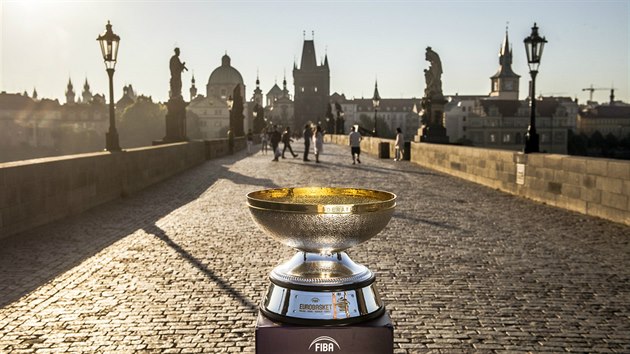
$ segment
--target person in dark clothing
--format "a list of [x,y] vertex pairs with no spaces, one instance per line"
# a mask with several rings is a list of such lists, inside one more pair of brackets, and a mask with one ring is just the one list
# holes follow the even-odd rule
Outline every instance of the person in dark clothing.
[[278,147],[281,140],[281,135],[279,131],[278,133],[277,126],[278,125],[273,125],[273,130],[270,135],[270,141],[274,155],[274,159],[271,161],[278,161],[278,157],[280,156],[280,152]]
[[288,149],[293,157],[296,158],[298,155],[294,153],[290,144],[293,140],[291,136],[291,134],[290,127],[287,127],[285,131],[284,131],[282,135],[282,139],[281,139],[284,145],[282,152],[282,157],[284,160],[285,156],[285,151]]
[[303,161],[310,161],[308,158],[309,151],[310,149],[310,145],[312,138],[313,133],[309,124],[306,124],[304,128],[303,134],[304,142],[304,148]]

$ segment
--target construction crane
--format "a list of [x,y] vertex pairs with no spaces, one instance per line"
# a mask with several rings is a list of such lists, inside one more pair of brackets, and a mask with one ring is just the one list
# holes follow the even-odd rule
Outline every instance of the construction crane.
[[611,96],[610,94],[611,99],[611,103],[614,99],[614,88],[594,88],[592,84],[587,88],[583,88],[582,91],[589,91],[589,101],[592,101],[593,99],[593,95],[594,91],[603,90],[610,90],[611,92]]

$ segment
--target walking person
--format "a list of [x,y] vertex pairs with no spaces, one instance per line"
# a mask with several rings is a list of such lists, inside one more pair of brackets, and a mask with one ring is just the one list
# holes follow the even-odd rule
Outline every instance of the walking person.
[[309,149],[310,151],[310,146],[313,134],[311,128],[310,124],[306,124],[304,128],[303,134],[304,142],[304,146],[303,161],[307,162],[311,160],[308,159]]
[[247,146],[247,152],[250,153],[251,153],[251,151],[253,143],[253,134],[251,129],[249,129],[247,135],[246,134]]
[[394,161],[401,161],[403,156],[404,150],[404,137],[403,135],[400,127],[396,128],[397,133],[395,143],[395,156]]
[[268,140],[269,142],[267,130],[266,128],[263,128],[260,135],[262,147],[261,145],[261,153],[265,155],[267,154],[268,150]]
[[316,163],[320,163],[319,157],[323,151],[323,134],[322,129],[320,125],[317,125],[315,133],[314,133],[312,138],[314,147],[314,152],[316,159]]
[[361,134],[357,131],[356,130],[355,126],[351,126],[351,131],[349,135],[349,144],[351,148],[351,152],[353,163],[352,161],[353,166],[356,162],[361,163],[360,158],[360,143],[362,139]]
[[284,160],[285,156],[285,151],[288,149],[294,158],[298,157],[298,155],[294,153],[290,144],[293,140],[291,136],[291,134],[290,127],[287,127],[283,133],[281,139],[284,145],[282,152],[282,157]]
[[279,144],[281,140],[281,135],[279,131],[278,133],[277,126],[278,125],[274,125],[273,128],[272,132],[270,134],[270,141],[274,157],[273,161],[277,162],[280,155]]

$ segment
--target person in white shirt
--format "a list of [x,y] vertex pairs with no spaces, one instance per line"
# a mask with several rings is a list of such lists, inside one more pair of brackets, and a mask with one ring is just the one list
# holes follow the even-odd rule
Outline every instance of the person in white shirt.
[[351,131],[349,135],[349,144],[351,148],[351,153],[353,161],[353,166],[356,162],[361,163],[360,158],[360,143],[362,139],[361,134],[357,131],[356,130],[354,126],[352,126]]
[[397,133],[395,143],[395,156],[394,161],[401,161],[403,156],[404,146],[404,137],[402,133],[401,128],[396,129]]
[[315,132],[313,133],[312,142],[314,146],[314,152],[316,159],[316,163],[320,163],[319,156],[322,154],[323,150],[323,134],[322,129],[320,125],[317,125]]

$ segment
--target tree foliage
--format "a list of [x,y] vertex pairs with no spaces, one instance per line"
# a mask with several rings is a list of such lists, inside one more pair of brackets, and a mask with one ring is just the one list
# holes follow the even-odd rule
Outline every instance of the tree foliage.
[[[384,117],[377,117],[377,129],[378,137],[392,139],[396,136],[395,132],[391,130],[389,126],[385,121]],[[373,131],[374,127],[374,116],[371,117],[365,114],[361,114],[359,118],[359,125],[364,129],[369,131]]]
[[599,130],[592,133],[590,137],[584,134],[576,134],[569,130],[568,139],[568,143],[567,147],[569,155],[590,156],[623,159],[630,159],[630,133],[620,139],[615,135],[609,132],[605,137]]
[[140,96],[135,103],[127,107],[121,115],[118,126],[118,130],[121,147],[126,148],[145,146],[151,146],[153,141],[162,139],[165,134],[165,117],[167,112],[165,106],[161,104],[153,103],[151,98]]

